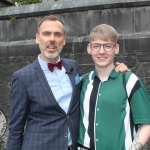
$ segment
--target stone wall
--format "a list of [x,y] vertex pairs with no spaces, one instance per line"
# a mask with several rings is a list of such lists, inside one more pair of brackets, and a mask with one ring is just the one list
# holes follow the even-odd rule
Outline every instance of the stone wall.
[[0,8],[5,7],[12,6],[13,5],[12,0],[1,0],[0,3]]
[[42,0],[42,3],[47,2],[53,2],[58,0]]
[[[91,57],[87,54],[86,50],[86,46],[88,42],[88,35],[91,29],[97,25],[102,23],[106,23],[112,25],[119,33],[120,54],[116,57],[116,61],[124,62],[135,73],[143,80],[150,94],[150,23],[150,1],[130,0],[120,0],[118,3],[118,0],[86,0],[82,1],[78,0],[59,0],[61,1],[48,2],[46,3],[23,6],[0,8],[0,109],[5,115],[7,119],[7,122],[9,122],[9,106],[11,82],[13,72],[20,68],[21,68],[34,61],[40,52],[37,45],[35,43],[35,36],[36,32],[37,24],[40,18],[46,15],[51,14],[55,15],[61,18],[64,22],[66,27],[67,41],[62,53],[61,56],[67,58],[74,59],[78,62],[83,73],[87,72],[93,69],[94,67]],[[0,150],[5,150],[5,144],[8,133],[8,129],[0,140]],[[145,150],[149,150],[148,146]]]
[[0,2],[0,8],[4,7],[8,6],[7,5]]

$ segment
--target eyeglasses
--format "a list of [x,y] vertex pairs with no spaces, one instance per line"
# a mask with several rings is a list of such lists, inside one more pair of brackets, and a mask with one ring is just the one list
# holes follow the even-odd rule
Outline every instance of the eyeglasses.
[[108,43],[103,44],[97,43],[92,43],[94,44],[90,44],[91,48],[94,52],[98,52],[101,48],[102,45],[103,47],[103,49],[107,52],[109,52],[113,50],[114,46],[116,46],[116,44]]

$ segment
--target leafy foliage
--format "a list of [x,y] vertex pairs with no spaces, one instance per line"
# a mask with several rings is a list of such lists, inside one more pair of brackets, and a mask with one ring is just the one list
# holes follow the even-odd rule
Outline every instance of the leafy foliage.
[[16,5],[26,5],[31,4],[42,3],[42,0],[12,0],[15,6]]

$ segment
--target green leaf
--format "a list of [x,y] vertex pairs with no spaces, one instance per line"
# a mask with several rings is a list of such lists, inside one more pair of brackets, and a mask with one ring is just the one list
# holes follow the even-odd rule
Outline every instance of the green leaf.
[[24,5],[31,4],[42,3],[42,0],[12,0],[14,4],[17,3],[19,5]]

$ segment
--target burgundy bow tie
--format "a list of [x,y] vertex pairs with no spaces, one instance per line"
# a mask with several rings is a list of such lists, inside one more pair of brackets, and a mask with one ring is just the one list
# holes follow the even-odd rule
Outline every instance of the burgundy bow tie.
[[51,72],[55,71],[54,70],[54,67],[56,67],[61,70],[62,68],[62,60],[57,63],[56,64],[48,63],[48,67]]

